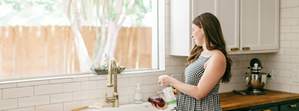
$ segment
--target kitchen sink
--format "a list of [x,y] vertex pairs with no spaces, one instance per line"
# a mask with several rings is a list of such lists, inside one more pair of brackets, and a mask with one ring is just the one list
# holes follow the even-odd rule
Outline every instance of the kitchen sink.
[[120,105],[120,107],[114,108],[110,107],[102,108],[90,108],[83,110],[80,111],[159,111],[152,106],[151,105],[150,103],[143,103],[141,104],[134,104]]

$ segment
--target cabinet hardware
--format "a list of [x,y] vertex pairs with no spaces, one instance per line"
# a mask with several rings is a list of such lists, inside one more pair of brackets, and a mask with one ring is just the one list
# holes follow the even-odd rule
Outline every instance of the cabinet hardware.
[[293,105],[289,105],[289,108],[296,108],[298,106],[295,104],[291,104]]
[[250,50],[250,47],[243,47],[242,50]]
[[238,51],[240,49],[238,48],[232,48],[229,50],[234,51]]

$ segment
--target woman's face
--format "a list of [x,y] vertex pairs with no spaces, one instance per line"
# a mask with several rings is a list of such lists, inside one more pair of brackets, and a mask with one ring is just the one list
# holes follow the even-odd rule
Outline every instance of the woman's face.
[[199,28],[197,25],[193,24],[192,25],[192,38],[197,46],[202,46],[204,44],[204,40],[205,36],[204,33],[203,28]]

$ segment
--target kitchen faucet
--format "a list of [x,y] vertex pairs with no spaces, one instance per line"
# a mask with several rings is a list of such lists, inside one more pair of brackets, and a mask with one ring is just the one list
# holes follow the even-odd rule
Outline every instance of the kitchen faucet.
[[[107,74],[107,80],[106,87],[109,88],[113,88],[112,96],[108,96],[108,94],[106,91],[105,96],[105,103],[110,104],[112,104],[112,107],[119,107],[119,97],[117,87],[117,75],[121,73],[124,69],[125,71],[125,67],[122,67],[118,65],[115,59],[110,59],[107,64],[107,68],[103,69],[99,69],[97,68],[93,69],[98,75],[102,75]],[[97,106],[84,106],[71,110],[74,111],[79,111],[90,108],[97,108]]]
[[113,88],[112,96],[111,97],[107,96],[107,92],[106,91],[105,98],[105,102],[109,104],[109,103],[112,104],[112,107],[119,107],[119,97],[117,87],[118,86],[117,83],[117,76],[121,71],[122,70],[124,69],[118,65],[115,59],[110,59],[108,65],[108,69],[107,82],[106,84],[107,88]]

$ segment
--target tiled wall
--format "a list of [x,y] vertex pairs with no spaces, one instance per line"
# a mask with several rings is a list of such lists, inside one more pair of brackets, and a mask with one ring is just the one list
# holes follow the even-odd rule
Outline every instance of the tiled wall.
[[[61,79],[39,80],[24,82],[20,82],[0,83],[0,111],[69,111],[72,109],[85,105],[103,101],[105,89],[105,76],[85,76],[81,77],[74,77]],[[230,83],[226,84],[221,84],[220,92],[225,92],[237,89],[242,89],[246,88],[243,76],[249,64],[250,59],[256,57],[261,59],[265,67],[264,71],[273,71],[273,75],[269,85],[268,83],[266,88],[294,92],[299,92],[299,80],[297,80],[299,71],[299,53],[296,53],[296,48],[299,48],[298,42],[299,28],[299,8],[299,0],[281,0],[281,51],[276,54],[264,54],[242,55],[233,55],[232,58],[234,63],[232,69],[232,79]],[[167,32],[166,45],[166,71],[162,72],[145,73],[141,74],[125,75],[121,75],[119,78],[119,84],[120,100],[121,104],[131,103],[132,101],[136,83],[141,83],[142,87],[143,97],[146,98],[151,95],[154,95],[159,89],[157,82],[157,77],[161,74],[174,74],[177,78],[182,79],[182,75],[184,67],[185,57],[179,57],[169,56],[169,36]],[[169,0],[167,0],[167,7],[169,4]]]
[[281,4],[280,10],[280,52],[276,54],[269,54],[267,58],[267,63],[273,72],[272,80],[270,82],[267,86],[267,88],[275,90],[285,91],[290,92],[299,93],[299,51],[298,53],[299,45],[299,0],[280,0]]

